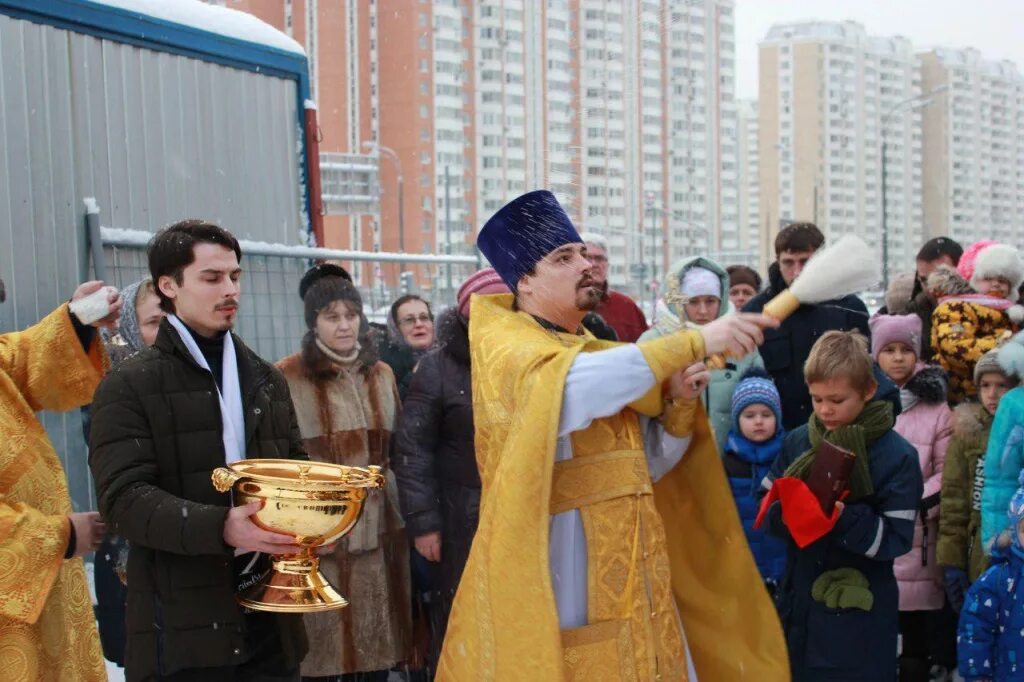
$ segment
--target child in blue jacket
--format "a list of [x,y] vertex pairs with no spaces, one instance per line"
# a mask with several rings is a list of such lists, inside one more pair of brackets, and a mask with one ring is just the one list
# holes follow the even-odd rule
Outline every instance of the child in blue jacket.
[[[808,424],[789,433],[767,479],[772,486],[762,508],[770,531],[787,542],[787,567],[776,599],[786,636],[793,682],[895,682],[897,673],[898,589],[893,567],[894,559],[911,550],[917,511],[924,487],[916,450],[894,430],[896,407],[880,389],[865,337],[855,333],[831,331],[819,337],[804,367],[814,412]],[[805,483],[824,440],[857,454],[847,487],[848,495],[828,517]]]
[[[995,414],[984,459],[985,478],[981,502],[982,548],[989,553],[994,540],[1006,527],[1006,509],[1018,486],[1018,478],[1024,466],[1024,386],[1018,386],[1004,395]],[[998,350],[998,362],[1007,374],[1024,378],[1024,331],[1015,336]]]
[[732,427],[728,434],[723,455],[723,463],[749,545],[769,592],[774,595],[785,569],[786,547],[784,541],[753,527],[758,510],[763,481],[781,450],[784,434],[779,393],[769,374],[760,368],[751,368],[741,377],[733,393],[731,404]]
[[1006,682],[1024,679],[1024,590],[1019,586],[1024,577],[1024,489],[1019,489],[1010,502],[1008,530],[1000,535],[993,551],[993,564],[969,590],[960,617],[958,633],[958,656],[960,674],[969,682]]

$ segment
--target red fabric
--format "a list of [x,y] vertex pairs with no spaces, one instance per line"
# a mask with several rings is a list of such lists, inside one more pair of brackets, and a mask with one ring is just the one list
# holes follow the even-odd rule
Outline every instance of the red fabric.
[[776,479],[771,489],[762,502],[759,512],[754,524],[754,528],[759,528],[768,509],[776,499],[781,503],[783,520],[795,542],[801,549],[812,543],[831,531],[840,515],[840,509],[837,505],[830,518],[825,515],[817,498],[802,480],[790,477]]
[[607,296],[595,310],[615,331],[620,342],[635,343],[648,328],[646,319],[642,311],[631,298],[621,293],[609,290]]

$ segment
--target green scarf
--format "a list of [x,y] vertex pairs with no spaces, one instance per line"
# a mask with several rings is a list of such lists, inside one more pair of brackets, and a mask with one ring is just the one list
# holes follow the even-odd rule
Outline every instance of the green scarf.
[[785,476],[807,480],[818,447],[823,440],[856,453],[856,458],[849,482],[849,492],[848,501],[854,501],[873,494],[873,488],[868,459],[868,447],[887,432],[892,429],[895,423],[892,404],[887,401],[873,401],[868,403],[853,423],[833,430],[827,430],[816,415],[812,415],[808,423],[808,431],[811,447],[793,462],[785,471]]

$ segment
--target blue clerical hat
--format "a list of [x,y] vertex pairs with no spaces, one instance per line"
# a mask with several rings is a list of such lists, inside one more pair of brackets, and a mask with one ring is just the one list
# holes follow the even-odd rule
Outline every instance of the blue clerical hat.
[[504,206],[486,222],[477,239],[477,246],[512,291],[516,291],[520,278],[529,273],[540,260],[556,249],[567,244],[582,243],[580,236],[567,215],[553,194],[546,190],[536,190],[520,196]]

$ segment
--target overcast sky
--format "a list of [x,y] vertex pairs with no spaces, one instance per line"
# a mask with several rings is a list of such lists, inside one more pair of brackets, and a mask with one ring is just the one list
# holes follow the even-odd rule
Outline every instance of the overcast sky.
[[916,49],[937,46],[960,47],[976,47],[986,59],[1010,59],[1020,67],[1024,66],[1024,0],[736,0],[737,97],[757,98],[758,56],[757,44],[764,38],[772,24],[812,19],[829,20],[853,20],[863,24],[869,34],[886,36],[901,35],[910,39]]

